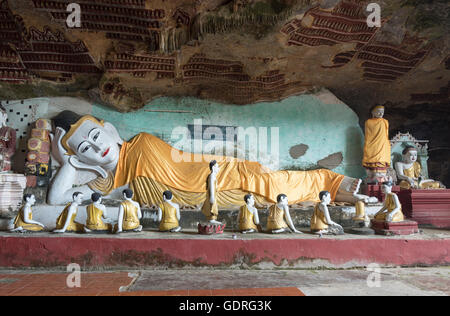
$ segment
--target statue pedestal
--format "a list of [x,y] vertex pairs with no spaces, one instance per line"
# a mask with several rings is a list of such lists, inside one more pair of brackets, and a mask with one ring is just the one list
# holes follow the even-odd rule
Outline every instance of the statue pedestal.
[[226,224],[214,224],[208,223],[206,224],[198,223],[198,233],[202,235],[222,234],[223,234]]
[[23,192],[26,186],[26,178],[23,174],[0,173],[0,215],[3,213],[8,213],[17,211],[21,204],[23,199]]
[[391,223],[383,221],[372,220],[371,222],[373,231],[374,230],[377,235],[384,235],[388,236],[397,235],[409,235],[418,233],[419,231],[417,222],[408,220],[400,222],[391,222]]
[[401,190],[398,195],[404,214],[409,218],[417,222],[422,226],[430,226],[438,228],[450,228],[450,189],[431,189],[427,190],[417,189],[412,189],[408,190]]

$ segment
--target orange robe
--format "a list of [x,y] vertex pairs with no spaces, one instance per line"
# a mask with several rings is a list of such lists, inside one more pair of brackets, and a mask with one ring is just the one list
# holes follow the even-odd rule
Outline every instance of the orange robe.
[[[243,196],[248,193],[254,193],[256,199],[261,198],[266,204],[275,203],[278,194],[285,193],[293,204],[304,201],[318,201],[319,192],[326,190],[330,191],[333,201],[343,180],[344,176],[326,169],[307,171],[272,171],[256,162],[244,161],[229,157],[186,153],[176,149],[153,135],[141,133],[129,142],[125,142],[122,146],[116,173],[110,178],[104,180],[105,184],[110,190],[126,185],[130,185],[134,192],[136,201],[144,205],[156,205],[162,202],[162,189],[171,190],[174,194],[174,202],[183,205],[201,205],[205,200],[207,190],[205,182],[210,172],[208,165],[209,161],[215,160],[219,163],[221,168],[217,177],[217,184],[219,205],[242,205]],[[91,188],[100,189],[100,185],[91,183]],[[185,161],[176,160],[184,156]]]
[[363,162],[362,163],[365,168],[376,171],[381,172],[385,171],[391,165],[391,147],[389,137],[389,124],[387,120],[382,118],[373,118],[366,121],[365,126],[365,138]]

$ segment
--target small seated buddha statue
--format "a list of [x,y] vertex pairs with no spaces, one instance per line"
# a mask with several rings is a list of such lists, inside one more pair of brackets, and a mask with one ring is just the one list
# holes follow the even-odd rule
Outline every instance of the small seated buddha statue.
[[408,146],[402,151],[403,157],[402,162],[397,162],[395,166],[396,168],[397,176],[400,181],[400,187],[403,189],[436,189],[445,188],[445,186],[440,182],[429,179],[422,179],[421,174],[422,169],[421,164],[417,161],[418,153],[417,149],[412,146]]
[[33,220],[32,217],[32,207],[36,201],[34,194],[25,194],[23,199],[25,204],[20,209],[18,214],[15,219],[14,223],[14,227],[10,232],[40,232],[44,230],[45,226],[41,223]]
[[398,196],[394,193],[392,193],[392,189],[393,183],[390,181],[388,181],[383,183],[382,187],[382,191],[385,195],[385,200],[382,207],[379,212],[376,213],[374,218],[378,221],[393,222],[400,222],[405,220],[402,211],[402,207],[399,200]]
[[206,195],[206,199],[203,205],[201,210],[210,224],[216,224],[220,225],[223,223],[217,221],[218,213],[219,215],[217,195],[218,193],[217,180],[217,176],[220,169],[219,165],[216,160],[210,161],[209,167],[211,172],[207,179],[206,184],[207,190]]
[[121,204],[119,208],[118,222],[115,226],[115,233],[130,232],[141,232],[143,227],[140,224],[140,219],[142,218],[142,214],[141,209],[139,203],[132,200],[133,196],[133,191],[129,189],[123,190],[123,196],[124,200]]
[[112,224],[103,222],[103,219],[107,219],[107,211],[105,205],[101,204],[102,200],[102,195],[98,193],[94,193],[90,196],[93,203],[86,207],[87,214],[87,218],[85,228],[86,233],[103,233],[112,231]]
[[180,209],[177,203],[172,202],[173,197],[173,193],[170,191],[165,191],[163,194],[163,200],[165,201],[158,206],[158,221],[160,222],[159,229],[162,232],[181,232],[181,226],[179,225],[180,217]]
[[277,197],[277,204],[273,205],[269,208],[269,213],[267,223],[267,231],[276,234],[286,232],[293,232],[301,234],[302,232],[298,231],[295,227],[293,223],[290,215],[287,196],[284,194],[279,194]]
[[69,203],[64,209],[56,221],[56,229],[52,232],[57,233],[63,233],[67,232],[80,233],[85,232],[85,228],[84,225],[74,221],[77,215],[78,210],[78,206],[82,203],[84,197],[82,192],[75,192],[72,197],[74,202]]
[[239,229],[243,234],[252,233],[256,232],[261,230],[259,221],[258,210],[254,207],[255,203],[255,200],[252,194],[248,194],[244,196],[245,205],[241,206],[239,213]]
[[342,226],[332,221],[329,213],[328,206],[331,201],[331,196],[330,192],[326,191],[322,191],[319,195],[320,202],[315,205],[314,211],[313,215],[311,219],[311,232],[321,235],[324,234],[340,235],[345,233]]

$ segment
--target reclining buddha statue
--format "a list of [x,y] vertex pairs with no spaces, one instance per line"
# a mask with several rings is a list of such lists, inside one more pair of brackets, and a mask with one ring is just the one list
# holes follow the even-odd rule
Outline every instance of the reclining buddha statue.
[[[55,158],[60,162],[61,166],[54,179],[49,191],[48,200],[49,204],[62,204],[70,201],[74,192],[82,192],[86,198],[97,192],[108,198],[128,188],[135,192],[135,200],[142,205],[152,206],[162,203],[163,192],[170,190],[173,194],[173,201],[181,206],[197,206],[203,203],[207,195],[205,181],[210,173],[209,162],[215,159],[221,167],[217,177],[217,187],[221,189],[217,194],[218,206],[242,206],[243,197],[249,193],[253,194],[257,203],[267,205],[276,202],[278,192],[284,192],[293,204],[305,201],[316,201],[320,192],[325,190],[331,193],[332,200],[353,203],[361,200],[368,201],[373,198],[357,194],[362,180],[344,176],[326,169],[307,171],[272,171],[258,163],[235,158],[182,152],[154,136],[146,133],[140,133],[128,142],[123,141],[113,125],[88,115],[80,116],[70,111],[64,111],[54,118],[56,129],[52,142],[52,150]],[[93,170],[99,175],[96,179],[74,188],[78,170]]]

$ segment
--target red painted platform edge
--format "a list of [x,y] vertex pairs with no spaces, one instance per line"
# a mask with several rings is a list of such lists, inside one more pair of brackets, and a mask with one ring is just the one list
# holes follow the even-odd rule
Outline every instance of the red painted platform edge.
[[450,265],[450,239],[423,240],[396,238],[358,239],[339,240],[325,238],[319,239],[256,239],[250,240],[140,239],[90,238],[69,237],[61,238],[39,237],[0,237],[0,267],[63,267],[70,263],[77,263],[83,267],[167,267],[171,268],[192,267],[212,267],[245,266],[249,267],[259,264],[293,267],[300,266],[313,266],[348,267],[365,266],[371,263],[377,263],[381,265],[411,266],[418,265]]

